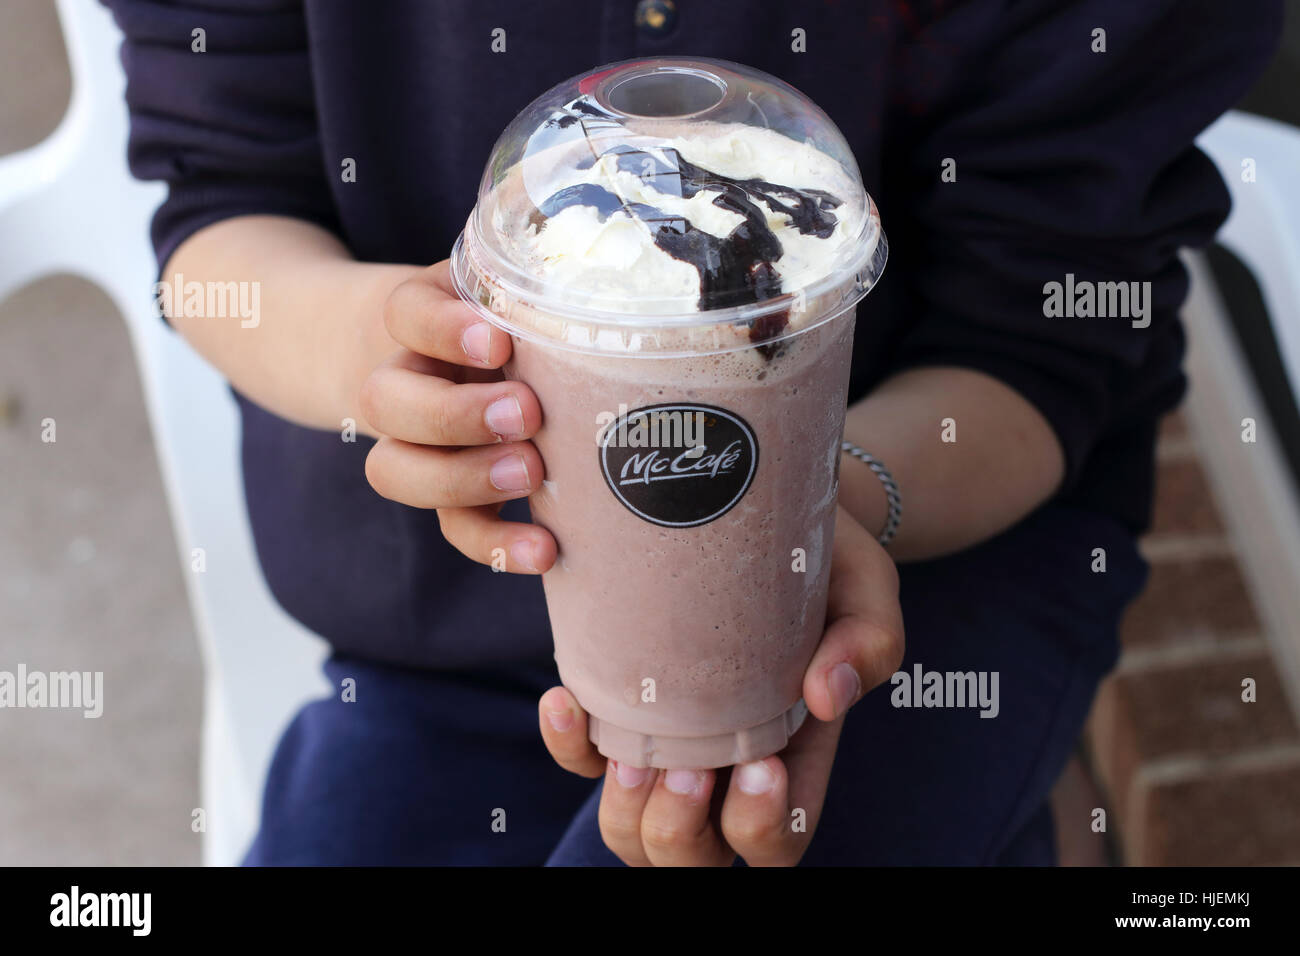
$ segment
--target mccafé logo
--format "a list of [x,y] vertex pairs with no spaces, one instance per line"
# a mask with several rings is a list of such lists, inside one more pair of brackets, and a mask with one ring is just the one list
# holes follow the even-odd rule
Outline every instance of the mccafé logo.
[[[693,404],[660,404],[631,410],[604,429],[598,448],[600,466],[608,488],[623,505],[643,520],[665,527],[692,527],[715,521],[738,503],[751,485],[758,464],[758,443],[752,429],[740,416],[719,407]],[[646,434],[652,429],[671,440],[647,448],[641,442],[620,441],[620,436]],[[669,420],[702,422],[703,428],[690,429],[658,427]]]
[[623,485],[680,478],[716,478],[719,473],[728,474],[744,455],[740,440],[735,440],[718,454],[707,454],[707,446],[703,445],[683,451],[671,460],[655,449],[644,456],[633,454],[625,462],[618,477],[618,484]]

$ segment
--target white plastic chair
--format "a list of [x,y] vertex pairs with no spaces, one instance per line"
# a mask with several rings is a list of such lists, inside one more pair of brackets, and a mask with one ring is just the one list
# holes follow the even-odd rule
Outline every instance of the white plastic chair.
[[[1283,123],[1235,110],[1224,115],[1198,138],[1198,145],[1215,161],[1233,197],[1233,209],[1217,240],[1249,266],[1259,285],[1294,395],[1300,404],[1300,180],[1300,130]],[[1254,163],[1254,181],[1243,180],[1243,163]]]
[[[1232,330],[1231,317],[1204,254],[1186,255],[1193,284],[1183,313],[1188,332],[1187,369],[1191,384],[1187,402],[1188,418],[1202,464],[1219,493],[1217,499],[1295,713],[1300,716],[1300,559],[1300,493],[1247,360]],[[1217,239],[1251,271],[1259,288],[1295,402],[1300,405],[1300,181],[1300,129],[1251,114],[1230,111],[1202,134],[1197,143],[1214,161],[1232,195],[1233,209]],[[1256,420],[1256,442],[1244,445],[1240,434],[1246,417]],[[1254,176],[1243,179],[1243,173],[1252,162]]]
[[[54,134],[33,148],[0,158],[0,301],[25,284],[52,273],[73,273],[101,286],[124,316],[139,369],[205,669],[200,797],[205,815],[203,861],[212,866],[237,864],[256,830],[263,780],[275,742],[293,713],[307,700],[329,691],[320,669],[326,646],[275,605],[259,570],[248,526],[239,463],[237,410],[221,378],[153,313],[151,291],[156,268],[147,233],[150,216],[165,194],[164,186],[133,181],[126,166],[127,112],[123,97],[125,81],[118,56],[121,35],[109,12],[94,0],[57,0],[73,78],[70,106]],[[191,571],[194,548],[205,550],[206,572]],[[190,816],[187,808],[177,808],[179,826]]]

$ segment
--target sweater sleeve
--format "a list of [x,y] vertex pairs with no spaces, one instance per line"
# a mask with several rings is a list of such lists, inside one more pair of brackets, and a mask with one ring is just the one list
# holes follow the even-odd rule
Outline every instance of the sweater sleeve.
[[[891,175],[905,204],[903,234],[893,244],[909,261],[903,272],[915,320],[900,345],[897,366],[954,365],[981,370],[1008,384],[1039,409],[1054,430],[1065,452],[1067,492],[1101,436],[1124,428],[1130,412],[1149,422],[1152,408],[1172,408],[1182,394],[1182,330],[1176,313],[1187,291],[1187,277],[1177,257],[1180,246],[1207,244],[1226,216],[1231,201],[1214,165],[1192,145],[1195,136],[1241,96],[1267,64],[1281,31],[1281,2],[1266,0],[1240,5],[1210,0],[1004,0],[954,5],[920,37],[911,52],[902,155]],[[1062,285],[1062,307],[1071,283],[1136,282],[1150,291],[1146,317],[1057,315],[1048,302],[1051,282]]]
[[321,156],[314,103],[307,34],[301,0],[104,0],[124,33],[121,55],[127,77],[126,98],[130,115],[128,158],[132,173],[139,179],[165,181],[169,193],[152,220],[152,239],[160,269],[185,238],[206,225],[241,214],[277,214],[305,219],[337,231],[337,222]]

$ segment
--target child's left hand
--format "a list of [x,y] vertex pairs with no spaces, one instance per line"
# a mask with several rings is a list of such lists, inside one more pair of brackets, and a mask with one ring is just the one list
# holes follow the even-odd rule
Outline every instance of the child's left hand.
[[[838,515],[830,582],[827,630],[804,677],[803,694],[811,715],[782,752],[763,760],[718,771],[662,770],[630,767],[602,757],[588,739],[586,714],[566,688],[554,687],[541,697],[539,718],[542,735],[552,756],[563,768],[587,777],[606,776],[598,815],[601,834],[608,847],[628,865],[730,865],[738,854],[750,865],[796,865],[808,847],[820,814],[845,712],[868,690],[887,680],[902,663],[904,645],[897,572],[888,554],[843,508]],[[713,799],[718,779],[725,781],[725,797]],[[792,825],[801,809],[804,825],[800,831]]]

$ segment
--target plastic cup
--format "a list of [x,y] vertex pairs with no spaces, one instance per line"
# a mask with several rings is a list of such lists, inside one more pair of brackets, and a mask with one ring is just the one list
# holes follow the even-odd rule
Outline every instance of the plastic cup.
[[604,755],[631,765],[682,769],[722,767],[780,751],[808,714],[801,697],[802,677],[823,632],[855,308],[880,276],[888,253],[879,217],[841,133],[809,99],[773,77],[722,61],[651,58],[604,67],[561,84],[528,106],[502,134],[487,165],[474,210],[452,253],[453,277],[462,296],[514,339],[506,375],[527,383],[539,397],[545,422],[534,440],[548,469],[542,489],[529,500],[534,520],[555,535],[560,556],[543,580],[561,679],[589,714],[590,737]]

